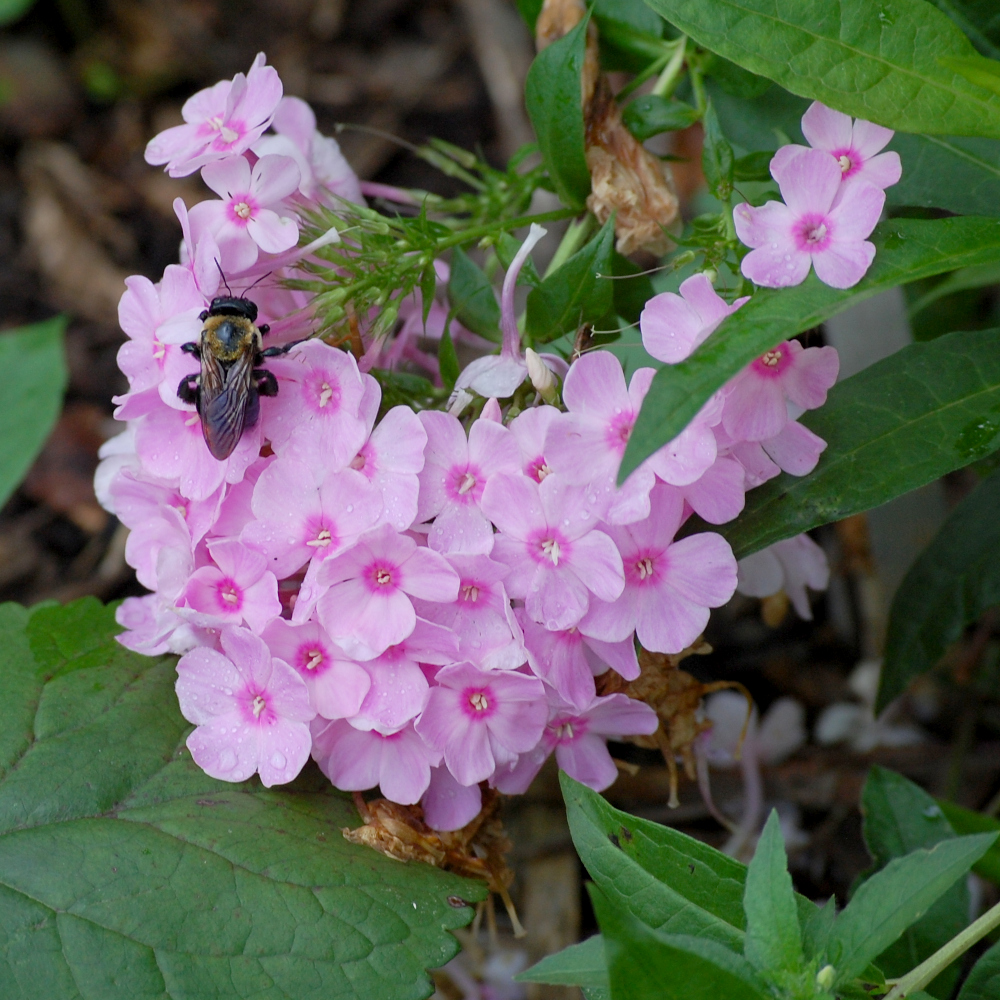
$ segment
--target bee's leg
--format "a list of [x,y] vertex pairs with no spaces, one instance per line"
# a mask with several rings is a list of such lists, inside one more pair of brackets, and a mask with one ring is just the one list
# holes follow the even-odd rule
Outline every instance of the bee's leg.
[[183,402],[190,403],[197,405],[199,400],[200,390],[198,383],[198,374],[193,374],[184,377],[179,384],[177,391],[177,395]]
[[257,327],[259,331],[262,336],[268,334],[270,331],[270,326],[267,324],[262,324]]
[[278,383],[273,373],[265,369],[257,368],[252,371],[255,382],[256,391],[263,396],[272,397],[278,395]]
[[261,358],[267,358],[274,357],[286,354],[293,348],[313,338],[308,337],[282,345],[264,349],[261,353]]
[[198,358],[201,358],[201,347],[199,343],[195,342],[191,342],[180,345],[182,352],[191,354]]

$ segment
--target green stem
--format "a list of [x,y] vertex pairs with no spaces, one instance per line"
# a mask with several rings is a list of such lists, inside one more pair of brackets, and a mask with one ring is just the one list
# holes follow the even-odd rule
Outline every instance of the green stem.
[[670,96],[676,88],[683,69],[686,53],[687,36],[681,35],[677,42],[677,46],[669,61],[663,70],[652,91],[653,94],[665,98]]
[[988,933],[1000,925],[1000,902],[986,912],[927,959],[896,982],[892,989],[882,1000],[902,1000],[925,987],[956,959]]
[[547,278],[561,267],[583,244],[592,231],[596,221],[592,214],[588,213],[581,219],[570,223],[561,241],[542,278]]
[[616,94],[616,102],[621,103],[635,90],[644,83],[652,76],[661,72],[670,60],[669,54],[665,54],[650,64],[636,76]]
[[707,100],[705,91],[701,66],[689,61],[689,73],[695,98],[697,110],[700,114],[704,114],[707,104]]

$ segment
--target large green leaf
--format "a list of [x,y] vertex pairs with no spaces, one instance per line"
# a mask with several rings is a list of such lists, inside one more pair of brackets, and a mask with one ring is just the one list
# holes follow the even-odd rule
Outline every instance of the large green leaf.
[[597,886],[590,886],[592,901],[604,941],[612,1000],[764,1000],[768,995],[766,988],[746,960],[714,941],[683,935],[662,933],[645,925],[619,900],[604,893]]
[[747,304],[730,317],[685,361],[661,368],[655,376],[630,439],[618,476],[622,480],[651,454],[682,431],[714,391],[769,348],[890,287],[963,267],[1000,261],[1000,220],[973,218],[952,218],[937,220],[896,219],[879,224],[872,237],[878,252],[869,273],[853,289],[837,290],[822,284],[813,273],[798,287],[778,290],[759,289]]
[[971,58],[977,52],[951,19],[921,0],[810,0],[649,0],[650,6],[696,42],[752,72],[773,80],[793,93],[822,102],[841,111],[902,131],[935,134],[943,133],[1000,138],[1000,95],[974,83],[942,64],[942,58]]
[[[861,805],[864,818],[864,839],[878,866],[882,867],[895,858],[955,836],[955,831],[933,798],[917,785],[895,772],[876,766],[870,772],[862,792]],[[922,918],[906,930],[899,939],[877,958],[875,963],[886,976],[898,978],[929,957],[968,924],[969,896],[965,881],[959,880],[936,901]],[[960,969],[958,964],[953,964],[936,978],[927,989],[932,995],[946,999],[951,996]]]
[[614,243],[614,230],[613,219],[609,219],[595,236],[528,294],[525,323],[526,331],[533,341],[539,343],[551,341],[567,333],[574,333],[583,322],[595,322],[605,316],[613,303],[613,282],[604,276],[612,273],[612,259]]
[[986,953],[981,956],[969,974],[956,1000],[995,1000],[1000,994],[1000,941],[991,947]]
[[525,104],[537,138],[541,155],[557,193],[565,204],[574,208],[582,208],[590,191],[590,176],[585,157],[581,78],[589,17],[585,17],[574,29],[539,53],[530,67],[525,84]]
[[67,321],[64,316],[57,316],[47,321],[0,333],[0,369],[5,374],[0,386],[0,437],[4,441],[0,459],[0,507],[6,501],[25,475],[45,442],[58,417],[68,376],[63,347],[63,336]]
[[[953,829],[960,834],[967,834],[985,832],[1000,832],[1000,821],[990,816],[966,808],[951,802],[938,800],[938,804]],[[993,845],[973,867],[975,873],[1000,885],[1000,842]]]
[[209,1000],[250,997],[271,1000],[328,1000],[332,998],[421,998],[432,992],[425,969],[448,962],[459,946],[449,930],[467,923],[472,912],[457,899],[482,899],[484,887],[419,864],[403,865],[345,841],[340,829],[358,823],[349,801],[331,791],[312,767],[292,787],[266,790],[255,780],[234,786],[210,779],[194,765],[182,742],[189,727],[176,709],[174,660],[134,655],[115,643],[114,611],[88,598],[66,608],[0,605],[0,640],[4,649],[0,706],[0,995],[6,1000]]
[[970,869],[996,839],[996,834],[980,834],[941,841],[929,850],[921,849],[895,859],[860,886],[848,905],[837,917],[828,940],[828,960],[836,966],[838,984],[848,981],[861,974],[869,964],[925,913],[939,897]]
[[[1000,600],[1000,471],[996,471],[969,494],[952,511],[934,539],[912,565],[894,596],[889,618],[884,661],[877,706],[880,710],[907,687],[910,680],[934,666],[950,644],[960,637],[964,628]],[[1000,401],[983,422],[1000,427]]]
[[516,981],[608,989],[608,978],[603,939],[600,935],[595,935],[580,943],[571,945],[552,955],[548,956],[515,977]]
[[740,558],[774,542],[872,508],[987,455],[1000,446],[1000,329],[947,334],[933,341],[910,345],[833,387],[824,406],[803,416],[802,423],[828,443],[815,470],[804,478],[782,474],[749,493],[745,509],[738,519],[720,529]]
[[744,896],[744,909],[746,916],[745,955],[750,962],[760,973],[796,972],[803,963],[802,941],[795,898],[777,812],[772,810],[748,867]]
[[448,296],[451,307],[459,321],[469,330],[487,339],[499,343],[501,339],[499,326],[501,313],[491,284],[485,273],[477,266],[459,246],[452,251],[448,287]]

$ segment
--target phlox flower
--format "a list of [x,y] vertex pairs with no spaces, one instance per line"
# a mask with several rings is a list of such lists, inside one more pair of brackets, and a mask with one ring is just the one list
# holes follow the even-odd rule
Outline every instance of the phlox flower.
[[275,618],[260,634],[274,656],[288,664],[303,678],[310,695],[310,703],[317,713],[327,719],[336,719],[354,715],[360,708],[371,686],[371,680],[364,668],[349,659],[329,637],[317,622],[294,624],[282,618]]
[[509,573],[508,567],[485,556],[468,556],[448,555],[447,560],[454,567],[460,578],[458,597],[453,603],[414,602],[415,609],[421,617],[452,630],[459,643],[457,655],[452,660],[468,660],[483,669],[514,669],[524,663],[526,658],[520,627],[515,617],[502,581]]
[[121,469],[109,485],[109,492],[114,512],[121,522],[133,532],[141,530],[162,514],[164,507],[171,510],[184,522],[191,545],[198,543],[214,525],[222,501],[223,491],[222,486],[204,500],[192,500],[184,497],[176,487],[165,483],[144,480],[134,469]]
[[192,560],[193,545],[190,533],[181,514],[173,507],[165,506],[150,513],[140,526],[130,530],[125,547],[125,560],[136,572],[137,579],[146,589],[159,590],[160,553],[173,552],[176,559],[185,562]]
[[448,831],[460,829],[476,818],[480,811],[482,798],[479,785],[475,783],[466,786],[459,783],[445,766],[439,766],[431,769],[430,783],[421,801],[425,822],[433,829],[440,831]]
[[558,417],[561,411],[554,406],[542,405],[524,410],[509,423],[509,430],[517,442],[521,453],[521,472],[536,482],[540,482],[552,471],[545,457],[545,444],[548,431],[554,419]]
[[596,489],[568,486],[556,476],[547,476],[540,485],[525,476],[500,473],[491,479],[483,495],[483,510],[499,530],[492,556],[511,568],[504,582],[511,598],[524,600],[529,616],[554,631],[574,626],[588,610],[590,595],[609,601],[620,595],[624,584],[620,555],[606,533],[595,529],[602,511]]
[[369,436],[349,464],[380,491],[383,506],[377,523],[388,523],[400,531],[406,530],[416,519],[419,493],[419,474],[423,468],[427,434],[417,415],[406,405],[392,407],[375,426],[381,395],[380,387],[374,379],[367,379],[359,413]]
[[221,268],[227,272],[243,272],[257,263],[259,250],[275,255],[293,248],[298,241],[298,225],[280,203],[298,188],[299,171],[293,158],[268,154],[251,166],[244,156],[236,156],[208,164],[201,171],[204,182],[222,200],[206,200],[194,205],[189,211],[193,234],[210,233],[219,246]]
[[286,783],[295,778],[309,757],[311,740],[308,723],[314,717],[305,683],[284,661],[273,657],[262,639],[243,629],[227,628],[221,634],[222,652],[202,646],[190,651],[178,662],[176,690],[182,714],[197,727],[185,741],[196,763],[212,778],[239,783],[257,772],[266,787]]
[[[130,396],[159,386],[162,400],[170,406],[182,407],[175,391],[181,378],[191,367],[189,355],[186,359],[180,350],[181,344],[198,339],[202,325],[198,315],[207,305],[190,271],[178,265],[168,265],[158,286],[139,274],[126,278],[126,290],[119,303],[119,324],[129,338],[118,350],[118,366],[128,378]],[[169,362],[184,359],[183,368],[174,379],[168,375]]]
[[314,565],[345,551],[366,531],[376,524],[382,509],[381,495],[363,475],[351,469],[331,471],[322,467],[312,467],[295,458],[281,456],[260,475],[253,493],[252,508],[255,519],[244,527],[240,537],[245,544],[267,555],[269,568],[279,579],[290,576],[312,560]]
[[195,94],[184,103],[181,113],[186,124],[167,129],[156,136],[146,145],[145,160],[154,165],[166,164],[167,172],[174,177],[186,176],[209,162],[246,151],[269,125],[282,96],[282,83],[275,69],[265,65],[265,55],[259,52],[246,76],[239,72],[232,81],[222,81]]
[[189,213],[186,205],[182,198],[174,198],[172,206],[180,224],[182,233],[179,256],[181,266],[190,272],[198,289],[207,303],[216,296],[221,280],[217,262],[220,258],[218,246],[211,233],[200,233],[197,242],[192,232]]
[[683,500],[675,490],[659,483],[652,492],[650,517],[645,521],[607,530],[620,551],[625,573],[625,586],[621,597],[613,602],[594,602],[580,627],[585,633],[607,641],[622,641],[634,631],[643,647],[654,652],[678,653],[693,642],[704,629],[708,621],[710,608],[720,606],[730,599],[736,587],[736,561],[727,542],[715,533],[699,533],[674,542],[674,538],[683,516]]
[[604,642],[585,635],[576,626],[560,631],[551,631],[531,620],[522,608],[514,612],[523,629],[525,646],[529,665],[533,673],[553,688],[565,703],[579,709],[585,709],[596,695],[594,677],[604,673],[610,667],[627,679],[632,680],[638,677],[640,672],[633,640],[631,635],[621,642]]
[[716,292],[707,274],[699,273],[688,278],[679,286],[679,294],[668,292],[658,294],[647,301],[640,316],[640,329],[644,348],[655,359],[673,364],[683,361],[729,316],[749,300],[749,296],[738,298],[730,305]]
[[509,765],[521,754],[533,748],[541,737],[547,715],[547,706],[541,681],[514,671],[481,671],[469,664],[456,664],[438,671],[425,709],[414,727],[429,747],[442,752],[448,769],[460,784],[469,785],[490,777],[498,765]]
[[[897,183],[901,176],[901,162],[898,152],[880,152],[894,136],[893,130],[859,119],[853,122],[850,116],[814,101],[804,114],[801,121],[803,133],[810,146],[830,154],[837,163],[843,182],[867,182],[882,190]],[[772,176],[779,181],[788,164],[809,147],[792,144],[780,147],[770,164]]]
[[519,758],[515,766],[509,769],[498,769],[493,782],[500,791],[509,794],[521,794],[525,792],[549,755],[554,751],[559,767],[572,777],[596,791],[603,791],[615,781],[618,771],[605,743],[608,738],[619,739],[631,735],[649,735],[656,731],[659,721],[655,711],[644,703],[629,698],[622,693],[595,698],[581,710],[555,702],[541,739],[537,746]]
[[318,619],[333,639],[354,659],[371,659],[407,638],[414,630],[416,618],[410,596],[438,602],[450,602],[457,599],[459,576],[441,555],[427,548],[418,547],[412,538],[399,534],[389,525],[382,525],[363,536],[351,550],[321,564],[312,587],[303,586],[293,614],[294,620],[303,620],[314,604]]
[[746,473],[739,460],[720,454],[714,463],[693,483],[675,488],[692,510],[709,523],[722,524],[734,519],[743,510],[745,503]]
[[812,620],[812,615],[806,587],[819,591],[827,589],[829,581],[829,565],[824,551],[805,533],[773,544],[740,560],[737,590],[746,596],[765,597],[784,591],[791,601],[798,615],[805,620]]
[[500,424],[487,420],[475,420],[470,429],[468,439],[460,422],[451,415],[435,411],[421,411],[419,418],[427,434],[424,466],[419,476],[420,486],[417,514],[418,521],[434,520],[428,535],[428,545],[439,552],[471,555],[489,554],[493,547],[493,530],[481,508],[482,497],[491,477],[501,473],[518,471],[520,463],[517,443],[509,431]]
[[825,404],[827,392],[836,381],[839,370],[839,356],[833,347],[805,348],[797,341],[784,341],[754,361],[728,383],[722,417],[723,427],[733,439],[745,441],[767,440],[778,436],[788,422],[787,400],[804,409],[813,409]]
[[206,631],[183,620],[172,606],[160,593],[153,593],[140,597],[128,597],[116,608],[115,619],[126,631],[116,636],[116,640],[126,648],[143,655],[156,656],[170,653],[179,656],[200,645],[212,645],[214,638],[209,636]]
[[279,103],[271,124],[277,135],[264,135],[253,144],[253,152],[260,157],[271,155],[283,155],[294,159],[300,171],[299,191],[304,198],[315,201],[337,204],[327,196],[327,191],[354,203],[364,204],[358,178],[345,159],[336,140],[322,135],[317,131],[315,114],[306,102],[296,97],[283,97]]
[[777,179],[784,202],[770,201],[758,208],[745,203],[736,206],[733,215],[735,228],[740,241],[754,249],[742,260],[741,272],[756,284],[774,288],[797,285],[804,281],[812,265],[820,281],[839,289],[851,287],[861,280],[874,259],[875,246],[866,240],[878,221],[885,199],[884,191],[864,181],[858,181],[841,188],[841,169],[834,158],[822,150],[806,149],[788,161]]
[[185,616],[197,624],[209,627],[246,624],[256,633],[260,633],[266,625],[282,613],[277,594],[277,581],[273,573],[267,569],[267,557],[235,540],[219,540],[209,545],[209,553],[214,564],[195,569],[177,602],[178,608],[189,611]]
[[[820,456],[827,446],[826,442],[797,421],[789,420],[780,433],[774,437],[760,442],[745,442],[734,450],[740,462],[752,465],[757,475],[761,475],[761,481],[765,481],[781,471],[797,476],[808,475],[816,466]],[[759,453],[750,461],[751,449],[756,449]],[[755,481],[751,485],[760,485]]]
[[371,376],[362,376],[352,355],[313,338],[297,346],[289,355],[269,360],[268,367],[279,380],[279,405],[264,408],[262,426],[276,453],[294,456],[316,468],[343,469],[350,463],[364,443],[367,429],[358,411]]
[[313,755],[323,772],[337,788],[349,791],[362,791],[378,785],[384,797],[394,802],[407,805],[417,803],[429,785],[431,767],[440,762],[441,754],[428,747],[410,725],[389,735],[374,730],[360,731],[345,721],[328,721],[318,717],[313,722]]

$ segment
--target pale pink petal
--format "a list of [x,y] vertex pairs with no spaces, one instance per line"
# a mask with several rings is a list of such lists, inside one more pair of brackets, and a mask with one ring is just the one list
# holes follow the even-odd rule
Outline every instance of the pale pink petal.
[[355,715],[359,710],[371,686],[371,679],[367,671],[358,664],[348,660],[336,659],[326,671],[315,680],[313,690],[314,703],[318,714],[328,719],[346,718]]
[[797,144],[788,144],[779,148],[775,153],[770,162],[769,167],[771,175],[775,180],[780,182],[781,177],[791,161],[800,154],[810,147]]
[[417,548],[402,564],[398,586],[407,593],[424,600],[443,602],[453,601],[457,598],[460,579],[454,569],[442,555],[427,548]]
[[864,276],[875,257],[875,246],[868,241],[858,243],[834,243],[822,252],[814,254],[812,260],[818,278],[830,287],[844,289],[855,286]]
[[708,608],[694,603],[676,593],[672,593],[669,587],[663,587],[657,590],[647,590],[638,601],[636,633],[641,645],[649,650],[671,654],[677,653],[687,647],[701,634],[708,622],[710,614]]
[[368,662],[367,668],[371,681],[371,686],[358,712],[349,720],[356,728],[365,730],[376,729],[384,734],[397,731],[422,711],[426,703],[429,690],[428,681],[419,666],[411,660],[398,660],[385,656]]
[[277,581],[273,573],[265,572],[256,582],[244,589],[244,599],[241,611],[243,619],[252,630],[258,634],[273,620],[281,614],[281,603],[278,597]]
[[473,423],[469,433],[468,450],[469,460],[479,466],[485,476],[489,477],[499,472],[517,473],[520,465],[520,456],[517,442],[509,430],[498,423],[481,419]]
[[880,217],[885,201],[885,191],[860,179],[844,184],[843,192],[837,204],[829,214],[830,227],[833,247],[848,246],[866,238],[871,234]]
[[[585,643],[602,662],[618,673],[627,680],[633,680],[639,676],[640,671],[633,639],[630,634],[624,641],[608,642],[588,636],[585,637]],[[600,669],[592,666],[592,670]]]
[[618,770],[609,753],[604,739],[594,733],[586,733],[571,742],[558,744],[555,751],[559,767],[576,780],[596,791],[603,791],[617,779]]
[[[866,159],[866,166],[891,140],[894,134],[894,130],[857,118],[853,126],[851,146]],[[898,154],[886,154],[896,156],[898,161]]]
[[770,546],[741,559],[738,564],[738,591],[747,596],[763,598],[776,593],[783,587],[784,574],[781,564]]
[[571,413],[561,414],[553,420],[546,435],[545,455],[549,465],[569,482],[576,484],[584,484],[604,475],[615,476],[627,443],[623,440],[609,444],[607,429],[603,418],[586,413]]
[[344,791],[363,791],[378,785],[381,768],[382,740],[377,734],[357,730],[341,719],[324,726],[314,727],[314,753],[321,768],[334,785]]
[[216,650],[199,646],[187,653],[178,664],[178,677],[175,687],[181,712],[187,720],[198,725],[204,724],[213,718],[226,714],[234,710],[236,705],[232,692],[243,684],[243,678],[231,660]]
[[630,639],[635,628],[637,608],[632,592],[630,591],[615,601],[606,602],[593,597],[590,601],[587,613],[579,625],[579,630],[592,639],[611,645],[625,642]]
[[574,542],[570,563],[573,571],[592,593],[600,599],[606,601],[612,601],[622,594],[624,587],[624,576],[622,566],[622,559],[613,541],[601,531],[595,530]]
[[458,783],[446,767],[441,766],[431,769],[430,784],[421,801],[425,820],[431,828],[440,831],[448,831],[460,829],[476,818],[481,808],[481,792],[478,785],[464,786]]
[[272,126],[277,133],[289,136],[303,151],[307,149],[316,128],[316,117],[308,103],[300,98],[288,96],[279,101],[272,120]]
[[589,600],[588,589],[570,568],[563,566],[551,568],[540,566],[526,596],[526,610],[534,620],[542,623],[550,630],[563,630],[576,625],[587,611]]
[[711,524],[722,524],[735,519],[745,506],[744,471],[740,463],[731,458],[719,457],[713,465],[697,480],[683,489],[684,498],[695,512]]
[[546,521],[541,502],[538,484],[526,476],[500,473],[490,478],[485,488],[481,503],[483,512],[501,532],[520,540],[526,539],[532,531],[545,526]]
[[409,806],[418,802],[430,783],[432,753],[423,743],[411,726],[390,736],[384,737],[380,773],[380,790],[388,800]]
[[705,327],[701,318],[693,306],[674,293],[665,292],[657,295],[647,301],[640,317],[640,327],[644,349],[654,358],[672,364],[680,362],[690,355],[701,339],[699,335]]
[[258,726],[246,723],[238,709],[230,714],[217,716],[197,728],[187,737],[186,744],[194,760],[210,777],[229,782],[243,782],[257,771],[259,760]]
[[[444,751],[447,746],[460,743],[466,739],[473,724],[465,713],[460,704],[461,695],[459,691],[443,685],[437,685],[431,688],[426,706],[415,724],[415,729],[428,746],[438,751]],[[485,726],[476,721],[475,727],[485,730]]]
[[768,201],[763,206],[755,207],[743,202],[735,207],[733,215],[734,225],[739,239],[748,246],[756,248],[766,247],[783,253],[798,249],[793,234],[796,217],[785,204],[775,201]]
[[801,125],[803,133],[812,147],[830,152],[836,149],[850,147],[856,133],[852,133],[852,118],[848,115],[828,107],[815,100],[803,115]]
[[308,725],[280,717],[274,724],[260,727],[260,754],[258,770],[262,784],[266,787],[291,782],[298,774],[310,757],[311,739]]
[[842,173],[836,160],[827,153],[818,149],[809,149],[792,159],[783,170],[779,185],[784,202],[795,216],[800,216],[806,213],[824,213],[828,212],[840,188]]
[[787,422],[788,418],[784,394],[779,380],[758,377],[751,369],[733,379],[726,401],[722,423],[728,433],[738,441],[766,440],[777,435]]
[[666,571],[666,579],[670,587],[689,600],[710,607],[719,607],[731,598],[737,584],[737,568],[736,561],[728,542],[719,535],[711,532],[690,535],[672,544],[667,553],[668,567]]
[[563,399],[569,411],[580,411],[610,420],[630,406],[622,365],[614,355],[606,351],[597,351],[583,355],[571,365],[563,386]]
[[250,185],[250,190],[262,205],[271,205],[287,197],[298,189],[301,171],[293,159],[285,156],[266,155],[261,157],[253,167]]
[[810,254],[801,250],[790,240],[775,247],[771,245],[753,250],[742,259],[741,266],[742,274],[758,285],[772,288],[793,287],[802,283],[808,275],[812,261]]
[[586,713],[588,731],[607,737],[617,738],[634,734],[648,735],[655,732],[659,723],[656,713],[649,705],[621,694],[614,694],[606,697],[597,698]]
[[269,209],[262,208],[247,222],[247,232],[256,244],[265,252],[275,254],[284,252],[297,244],[299,235],[298,225],[293,219],[281,216]]
[[902,167],[900,158],[898,153],[891,151],[873,157],[865,162],[861,171],[852,180],[865,181],[879,188],[884,189],[897,183],[901,177]]
[[444,752],[445,762],[459,783],[470,785],[488,779],[494,771],[496,764],[490,742],[489,731],[484,724],[471,725],[467,735],[461,743],[450,743]]
[[202,181],[222,199],[249,192],[251,181],[251,168],[246,158],[242,156],[232,156],[206,164],[201,171]]
[[782,388],[791,401],[804,409],[814,409],[823,405],[826,401],[827,392],[836,381],[839,373],[839,355],[834,347],[809,348],[802,349],[797,341],[790,341],[787,346],[792,353],[792,363],[784,372],[781,379]]
[[473,505],[462,505],[451,503],[437,514],[428,534],[428,544],[434,551],[450,554],[473,555],[488,555],[492,550],[494,542],[494,534],[492,526],[479,508]]
[[811,473],[817,464],[821,453],[828,446],[825,441],[796,421],[789,421],[780,434],[769,440],[762,442],[762,446],[767,453],[782,470],[792,475],[803,476]]

